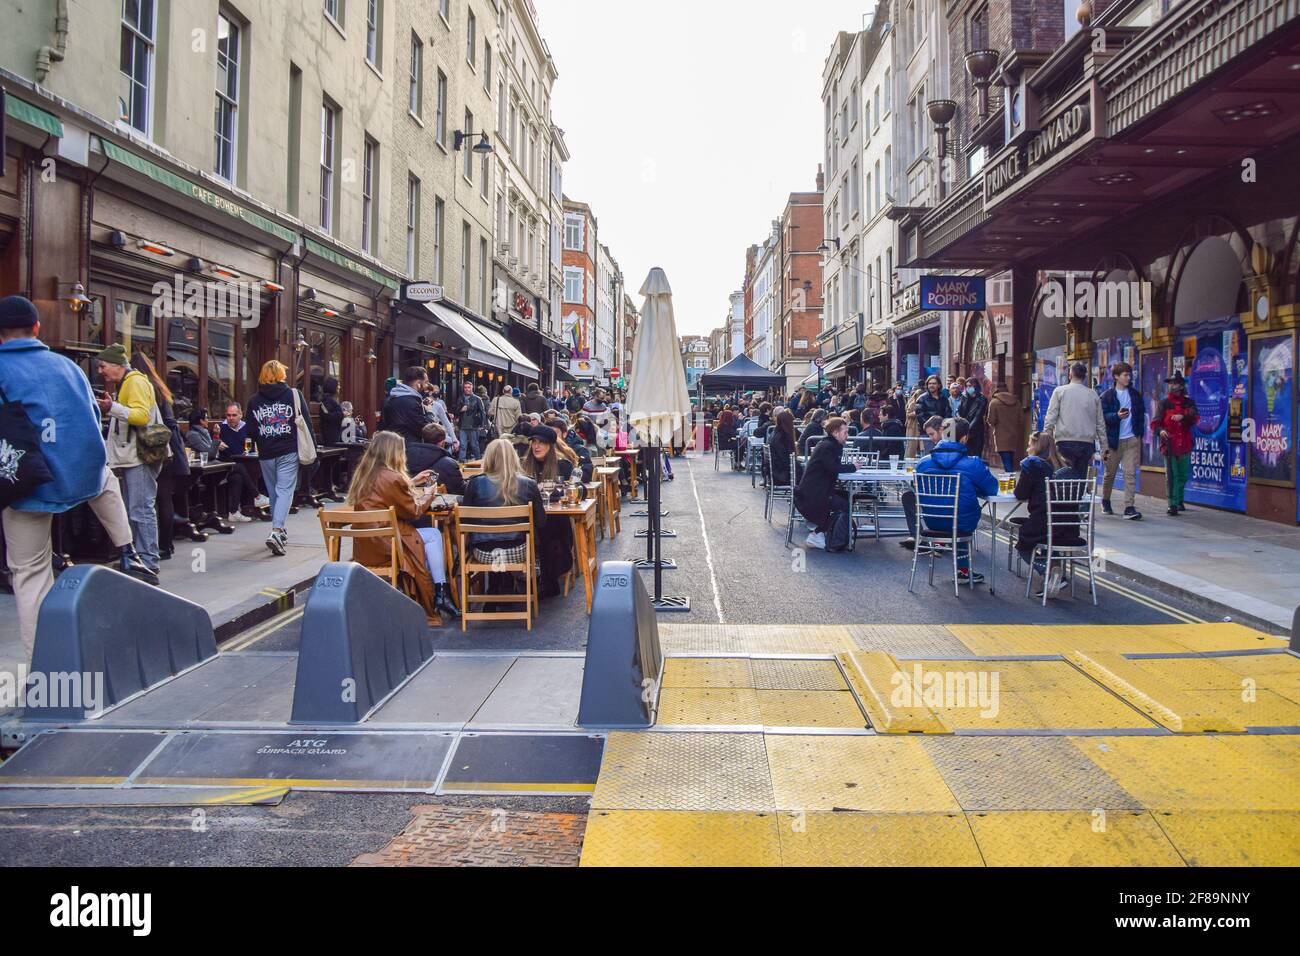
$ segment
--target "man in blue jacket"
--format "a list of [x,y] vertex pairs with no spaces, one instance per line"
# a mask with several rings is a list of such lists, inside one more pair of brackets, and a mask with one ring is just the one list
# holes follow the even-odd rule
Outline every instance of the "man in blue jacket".
[[0,387],[7,402],[21,403],[42,441],[41,450],[53,477],[25,497],[13,500],[2,515],[7,557],[17,604],[21,639],[29,651],[34,646],[39,608],[53,584],[51,533],[52,517],[87,501],[120,554],[118,568],[157,586],[158,578],[141,562],[132,545],[132,533],[116,476],[106,467],[106,453],[97,406],[87,378],[71,360],[54,353],[39,339],[39,316],[32,301],[17,295],[0,299]]
[[1125,480],[1123,518],[1130,520],[1142,520],[1142,514],[1134,507],[1142,441],[1146,424],[1146,411],[1141,393],[1132,384],[1133,368],[1127,363],[1121,362],[1111,366],[1114,385],[1103,393],[1100,400],[1110,448],[1113,453],[1106,459],[1102,506],[1104,515],[1114,515],[1111,498],[1117,472],[1122,463]]
[[[941,441],[930,454],[916,465],[917,475],[959,475],[957,532],[959,536],[971,535],[979,526],[982,509],[981,499],[995,496],[999,491],[998,480],[981,459],[968,454],[967,445],[970,434],[970,423],[959,417],[945,420],[942,433],[953,436],[951,440]],[[916,492],[909,490],[901,496],[905,515],[912,537],[901,542],[904,547],[915,547],[917,500]],[[960,583],[983,583],[983,575],[970,569],[969,547],[963,544],[958,550],[958,579]],[[927,535],[944,537],[951,535],[951,525],[932,526],[927,519]],[[921,502],[922,510],[946,506],[940,498],[925,495]]]

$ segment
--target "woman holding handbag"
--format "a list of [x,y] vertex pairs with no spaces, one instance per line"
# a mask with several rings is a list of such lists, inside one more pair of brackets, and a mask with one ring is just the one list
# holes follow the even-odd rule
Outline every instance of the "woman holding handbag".
[[316,459],[315,440],[307,404],[300,392],[286,385],[287,367],[279,361],[271,360],[264,364],[259,375],[259,389],[247,404],[247,416],[257,448],[263,480],[270,501],[272,530],[265,543],[273,555],[282,556],[286,554],[287,539],[286,522],[296,489],[300,465],[312,464]]

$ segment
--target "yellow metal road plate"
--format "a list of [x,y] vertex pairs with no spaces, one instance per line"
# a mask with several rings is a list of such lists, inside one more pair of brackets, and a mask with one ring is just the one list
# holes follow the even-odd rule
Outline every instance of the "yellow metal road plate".
[[1153,817],[1190,866],[1300,866],[1300,812],[1196,811],[1164,811],[1155,813]]
[[1203,736],[1082,737],[1068,738],[1085,755],[1152,811],[1167,810],[1300,811],[1300,737],[1273,735]]
[[982,866],[983,862],[966,820],[961,813],[921,813],[893,814],[816,812],[799,814],[781,813],[778,820],[783,864],[787,866],[920,866],[959,867]]
[[1031,811],[968,813],[967,817],[984,861],[990,866],[1070,867],[1183,866],[1182,858],[1151,815],[1144,811]]
[[758,701],[755,690],[748,688],[669,688],[662,689],[660,695],[656,723],[663,726],[682,725],[704,726],[713,725],[744,725],[757,726],[761,724]]
[[949,625],[948,630],[974,653],[980,655],[1066,655],[1075,650],[1097,650],[1127,653],[1179,653],[1286,647],[1285,641],[1237,624],[1225,623],[1190,624],[1115,626],[1081,625],[1036,626],[1020,625]]
[[[1110,691],[1167,728],[1180,733],[1203,733],[1210,732],[1239,733],[1246,728],[1214,700],[1190,695],[1182,689],[1145,665],[1162,662],[1127,659],[1116,653],[1089,650],[1072,652],[1068,657],[1072,663]],[[1171,669],[1170,676],[1176,676],[1176,672]]]
[[779,866],[782,861],[776,814],[770,813],[700,812],[631,810],[592,810],[588,816],[580,866],[690,866],[737,867]]
[[693,810],[706,811],[773,811],[775,804],[763,736],[756,733],[699,733],[644,732],[609,734],[591,805],[597,809]]
[[957,812],[960,808],[918,738],[873,736],[824,736],[768,735],[764,736],[777,809],[808,812],[842,810],[887,813],[934,813]]
[[853,695],[848,691],[823,691],[767,690],[756,690],[761,723],[766,727],[824,728],[865,729],[868,719],[858,706]]
[[848,630],[860,649],[871,651],[883,651],[897,657],[950,656],[964,656],[970,654],[970,650],[943,625],[903,625],[857,624],[848,626]]
[[756,659],[751,662],[755,688],[769,690],[847,691],[848,687],[835,660],[802,660]]
[[750,663],[747,659],[706,658],[670,658],[664,661],[664,670],[661,684],[662,688],[750,688],[755,685]]
[[1171,687],[1184,694],[1206,713],[1221,715],[1239,727],[1300,727],[1300,660],[1289,655],[1250,655],[1235,657],[1130,660],[1129,664],[1137,671],[1150,676],[1151,680]]
[[664,624],[659,627],[661,648],[665,655],[678,656],[703,653],[756,654],[832,654],[853,649],[857,646],[844,625],[732,625]]
[[906,675],[902,666],[890,655],[884,652],[869,651],[838,655],[837,659],[848,678],[851,687],[869,716],[871,725],[882,733],[900,734],[907,733],[947,733],[950,729],[934,711],[914,695],[900,695],[900,690],[906,686]]

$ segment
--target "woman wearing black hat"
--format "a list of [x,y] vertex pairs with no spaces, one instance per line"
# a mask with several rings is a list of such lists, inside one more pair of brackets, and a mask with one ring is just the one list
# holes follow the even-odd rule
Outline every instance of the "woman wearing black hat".
[[[541,567],[541,582],[539,593],[540,598],[552,597],[561,593],[561,580],[572,568],[573,535],[571,523],[566,519],[548,521],[539,534],[538,556]],[[530,448],[522,464],[523,474],[539,483],[560,481],[568,482],[575,471],[573,463],[557,453],[558,435],[554,428],[543,425],[533,429],[530,438]]]
[[1190,471],[1190,455],[1194,446],[1193,430],[1199,420],[1199,412],[1195,401],[1186,394],[1186,383],[1181,371],[1175,371],[1165,382],[1169,386],[1167,396],[1161,401],[1153,418],[1153,429],[1159,438],[1161,449],[1165,456],[1168,514],[1173,517],[1186,510],[1184,494]]

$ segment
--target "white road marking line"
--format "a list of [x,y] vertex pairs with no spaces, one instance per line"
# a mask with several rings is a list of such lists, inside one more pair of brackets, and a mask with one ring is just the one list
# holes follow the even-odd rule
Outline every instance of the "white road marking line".
[[714,563],[705,520],[691,461],[685,458],[688,471],[690,473],[693,493],[701,524],[701,528],[713,597],[719,624],[726,624],[720,598],[720,592],[716,578]]

